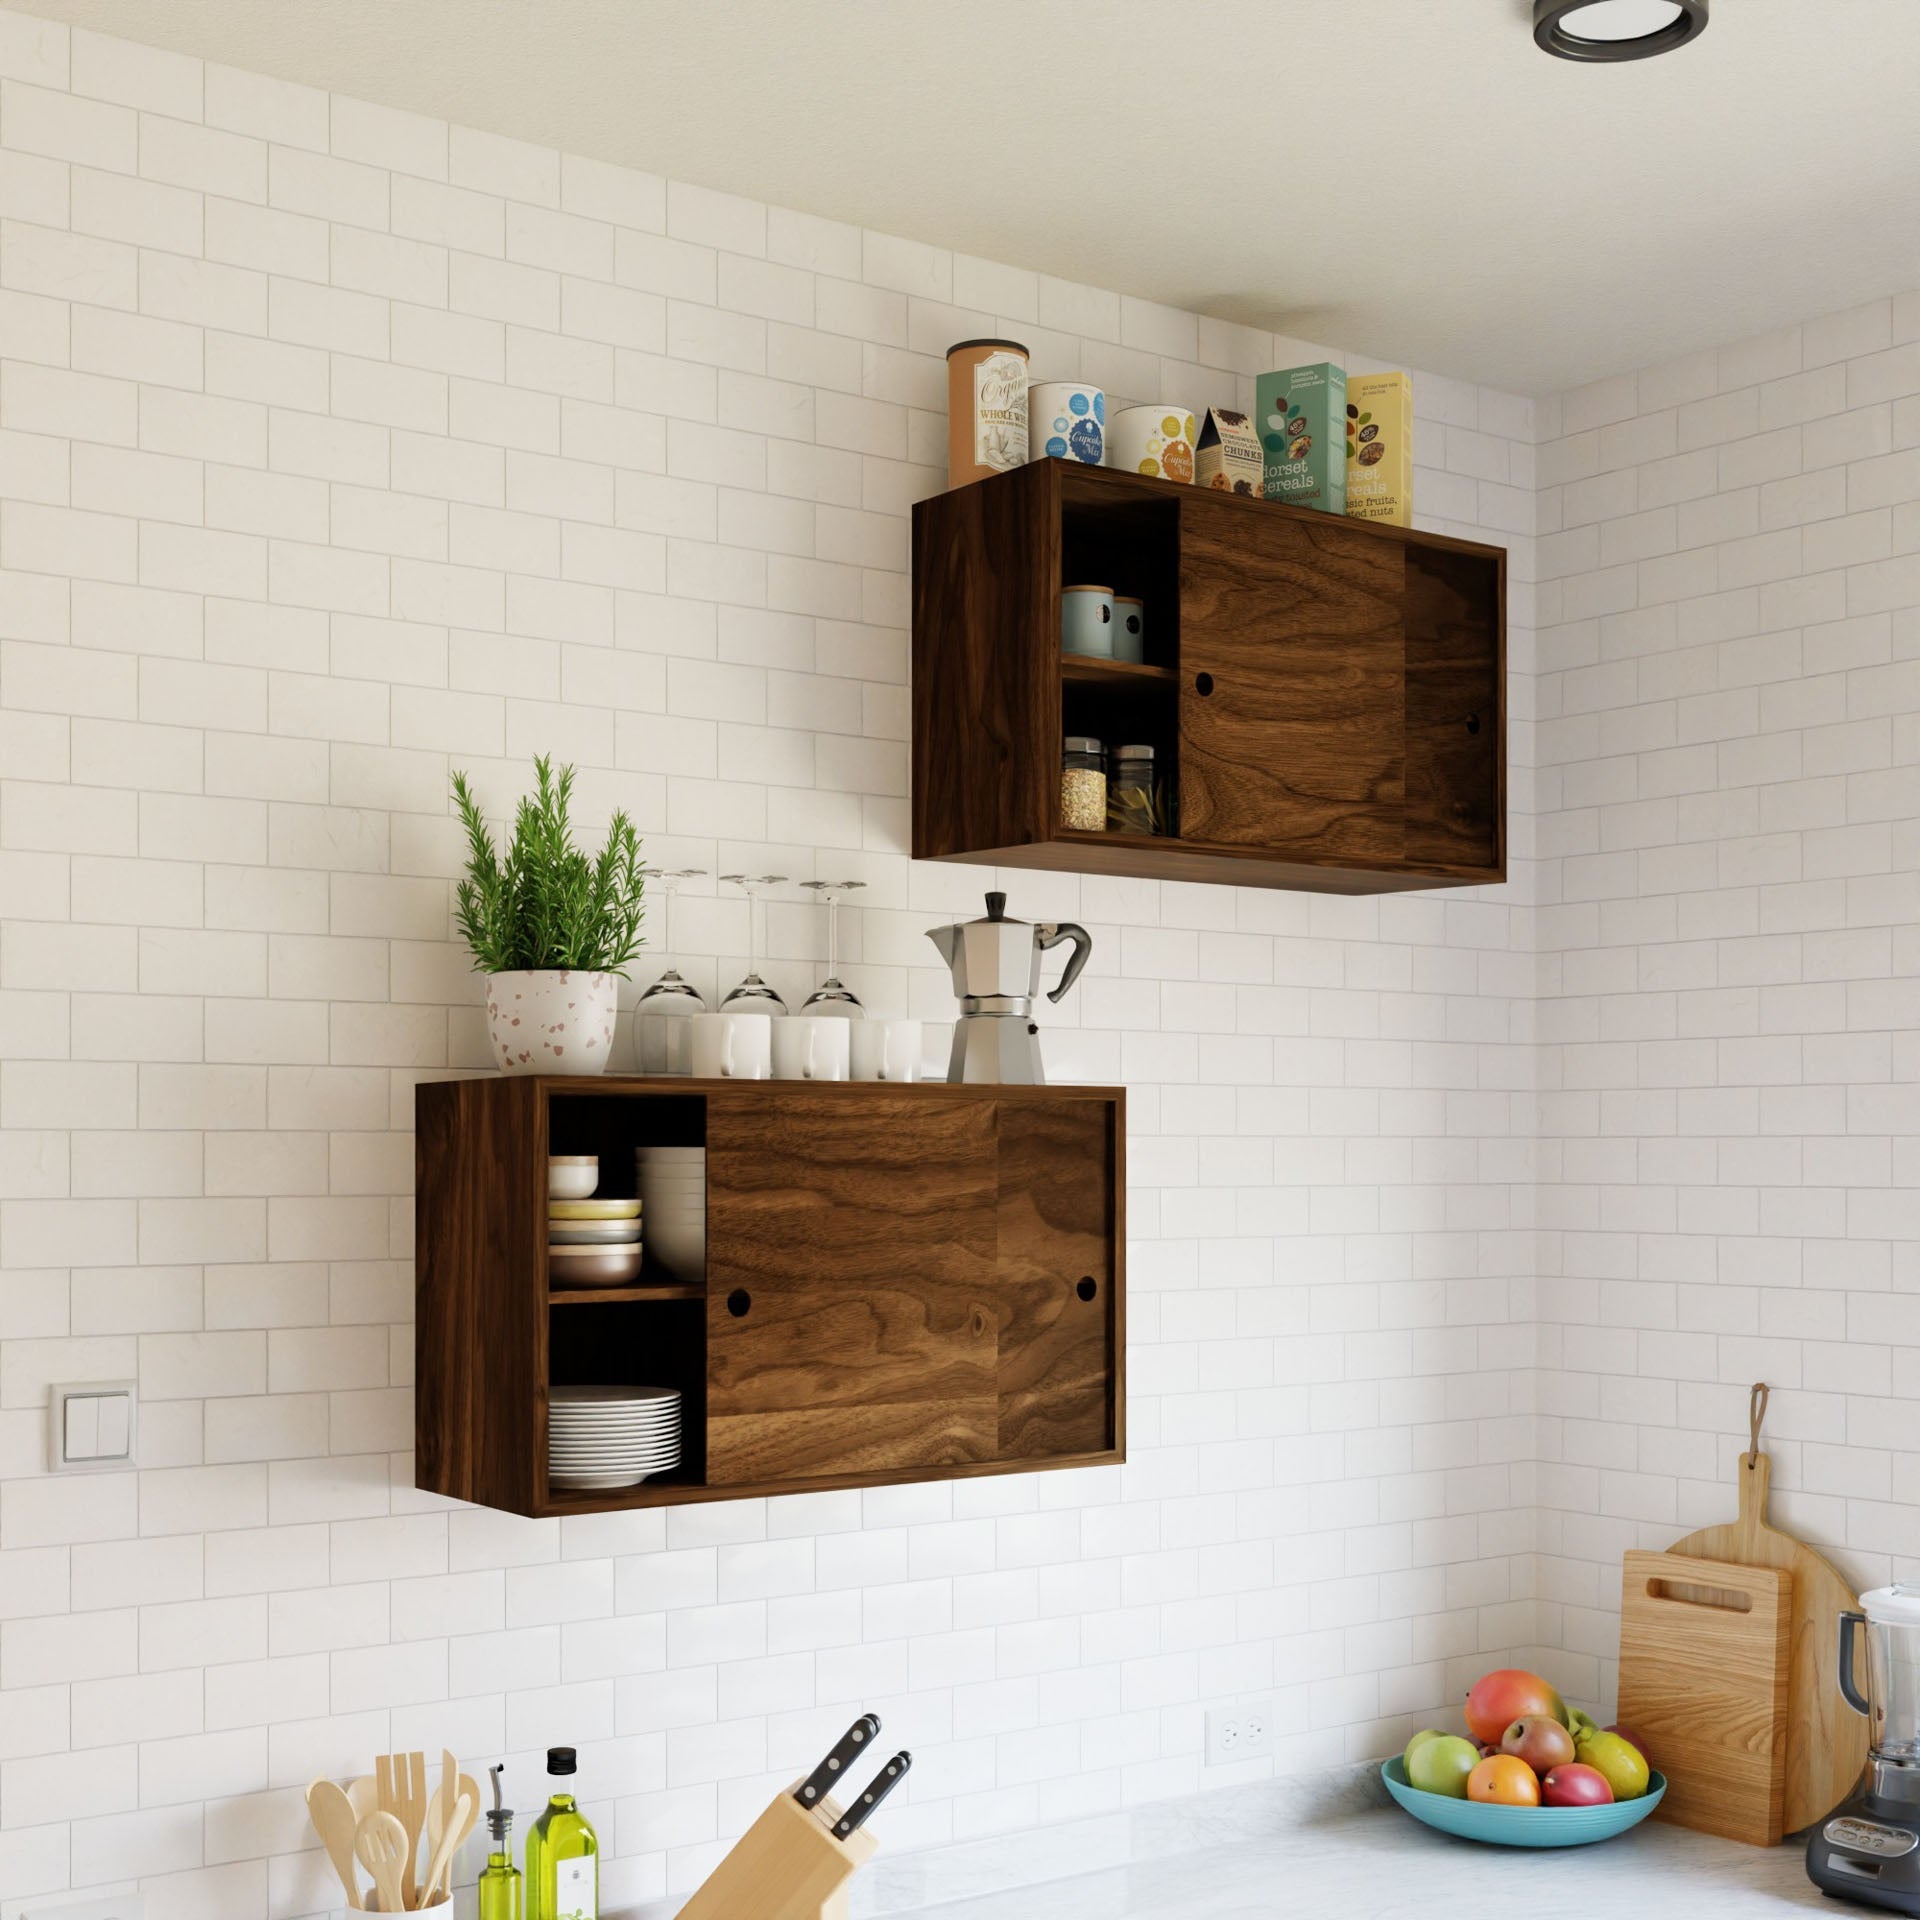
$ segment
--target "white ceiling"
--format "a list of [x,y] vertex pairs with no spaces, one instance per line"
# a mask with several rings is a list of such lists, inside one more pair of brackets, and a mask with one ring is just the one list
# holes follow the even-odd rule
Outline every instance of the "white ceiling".
[[1920,0],[1718,0],[1705,37],[1664,59],[1607,68],[1556,62],[1532,46],[1529,0],[25,0],[28,10],[384,102],[1510,389],[1546,391],[1920,285]]

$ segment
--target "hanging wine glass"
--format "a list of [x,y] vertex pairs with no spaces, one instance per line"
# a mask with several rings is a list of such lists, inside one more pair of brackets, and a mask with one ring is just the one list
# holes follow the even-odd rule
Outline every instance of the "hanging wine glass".
[[[635,1005],[635,1049],[640,1071],[647,1073],[690,1072],[684,1031],[677,1037],[672,1021],[708,1010],[704,998],[670,961],[659,977],[641,995]],[[706,869],[690,869],[656,870],[649,876],[663,888],[662,941],[664,948],[671,938],[670,916],[673,899],[681,881],[706,875]]]
[[803,1012],[858,1018],[864,1014],[863,1004],[855,993],[839,979],[837,965],[837,916],[841,894],[864,888],[866,883],[857,880],[839,881],[812,880],[800,883],[804,888],[823,896],[827,909],[827,976],[803,1003]]
[[761,977],[759,970],[759,907],[768,889],[786,881],[787,876],[777,875],[750,876],[732,874],[720,876],[723,882],[740,886],[748,901],[750,958],[748,973],[723,998],[722,1009],[737,1012],[755,1012],[777,1017],[783,1016],[789,1011],[782,995]]

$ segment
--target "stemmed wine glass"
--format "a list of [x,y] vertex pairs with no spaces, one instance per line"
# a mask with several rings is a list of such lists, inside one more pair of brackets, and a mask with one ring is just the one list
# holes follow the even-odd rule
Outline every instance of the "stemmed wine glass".
[[722,1009],[737,1012],[752,1012],[777,1017],[787,1015],[788,1007],[779,992],[761,977],[758,966],[759,928],[758,908],[766,889],[785,882],[788,876],[778,875],[746,876],[742,874],[721,875],[722,882],[739,886],[748,900],[750,960],[748,973],[723,998]]
[[[635,1046],[641,1072],[672,1072],[670,1033],[665,1021],[706,1011],[706,1001],[670,961],[665,970],[640,996],[635,1006]],[[653,870],[650,876],[662,886],[665,902],[662,911],[662,946],[670,939],[670,914],[674,896],[681,881],[704,876],[707,870],[690,868],[674,870]]]
[[854,1018],[864,1014],[863,1004],[855,993],[840,980],[837,969],[837,913],[842,893],[863,889],[866,883],[856,880],[840,881],[810,880],[799,884],[823,896],[827,909],[827,976],[803,1003],[803,1011]]

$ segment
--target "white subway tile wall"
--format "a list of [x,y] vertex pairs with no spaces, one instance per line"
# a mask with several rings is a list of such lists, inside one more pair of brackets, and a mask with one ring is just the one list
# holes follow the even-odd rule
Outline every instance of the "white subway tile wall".
[[[449,1505],[411,1487],[411,1091],[420,1078],[489,1065],[478,988],[451,933],[452,766],[504,814],[543,750],[577,763],[588,825],[627,807],[656,865],[865,881],[843,924],[844,972],[876,1011],[952,1017],[927,925],[976,910],[993,872],[907,861],[907,510],[944,482],[944,347],[985,330],[1028,336],[1041,374],[1105,382],[1115,400],[1250,403],[1253,374],[1327,349],[0,11],[0,1916],[63,1890],[142,1883],[153,1920],[307,1915],[333,1904],[300,1790],[395,1746],[507,1757],[516,1800],[537,1804],[542,1746],[578,1744],[614,1907],[684,1886],[859,1707],[876,1707],[919,1761],[887,1824],[890,1847],[988,1834],[1198,1787],[1206,1702],[1270,1692],[1282,1771],[1391,1747],[1488,1665],[1534,1642],[1536,1027],[1531,943],[1533,403],[1417,375],[1422,519],[1511,545],[1515,882],[1494,891],[1372,900],[1003,874],[1015,912],[1088,922],[1096,960],[1047,1027],[1055,1076],[1127,1082],[1132,1125],[1129,1466],[542,1524]],[[1888,1168],[1888,883],[1902,723],[1894,547],[1899,369],[1883,348],[1825,377],[1854,414],[1858,524],[1828,521],[1859,581],[1830,723],[1771,829],[1821,854],[1777,907],[1833,997],[1819,1029],[1869,1023],[1882,1072],[1854,1113]],[[43,1470],[49,1381],[138,1375],[143,1395],[139,1473],[52,1479]],[[1666,730],[1737,750],[1771,691],[1765,649],[1724,617],[1660,710]],[[631,997],[670,953],[710,995],[745,969],[747,909],[709,878],[652,914]],[[1763,597],[1801,539],[1797,458],[1760,478],[1719,562]],[[767,972],[791,997],[820,976],[824,915],[790,886],[766,913]],[[1810,436],[1796,349],[1739,456]],[[1690,889],[1683,911],[1768,898],[1774,841],[1752,837],[1744,893]],[[1744,1048],[1741,1085],[1786,1077],[1758,1026]],[[1607,831],[1645,835],[1630,784]],[[1747,1192],[1787,1191],[1756,1157]]]
[[1860,1589],[1920,1574],[1920,1428],[1920,795],[1920,296],[1907,294],[1569,393],[1539,409],[1537,882],[1541,1370],[1538,1379],[1539,1630],[1577,1694],[1613,1697],[1621,1552],[1730,1515],[1752,1381],[1773,1386],[1765,1431],[1776,1521],[1822,1546]]

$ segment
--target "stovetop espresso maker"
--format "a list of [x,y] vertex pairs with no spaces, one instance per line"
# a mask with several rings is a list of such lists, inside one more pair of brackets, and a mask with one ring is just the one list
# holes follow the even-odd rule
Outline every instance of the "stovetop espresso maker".
[[[1920,1585],[1898,1583],[1862,1595],[1861,1610],[1840,1615],[1839,1682],[1847,1702],[1869,1720],[1869,1759],[1854,1795],[1810,1832],[1806,1866],[1811,1880],[1826,1894],[1911,1916],[1920,1916]],[[1868,1649],[1865,1695],[1857,1682],[1854,1650],[1862,1628]]]
[[954,990],[961,1002],[947,1078],[950,1083],[1043,1084],[1045,1078],[1032,1006],[1039,988],[1041,953],[1067,940],[1076,948],[1059,982],[1046,998],[1057,1004],[1074,984],[1090,955],[1092,941],[1085,928],[1070,922],[1032,924],[1007,917],[1005,893],[988,892],[986,918],[930,929],[929,936],[952,970]]

